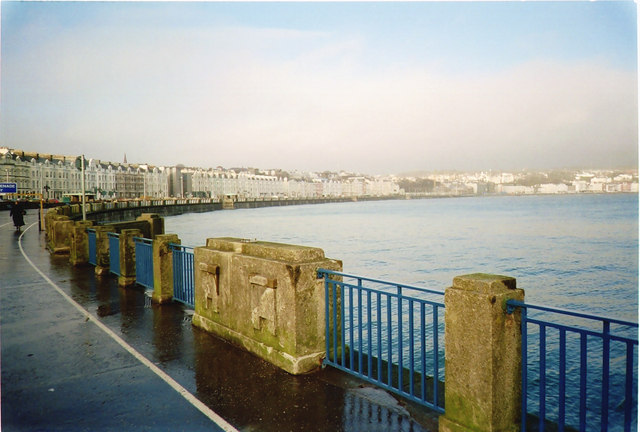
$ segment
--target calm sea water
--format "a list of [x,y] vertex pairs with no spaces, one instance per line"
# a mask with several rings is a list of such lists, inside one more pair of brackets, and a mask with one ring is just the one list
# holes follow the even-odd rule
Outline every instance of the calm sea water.
[[328,257],[341,259],[346,273],[441,289],[450,286],[454,276],[477,272],[494,273],[516,277],[519,288],[525,288],[527,301],[605,314],[636,321],[638,314],[638,196],[634,194],[608,195],[518,196],[360,202],[234,210],[166,217],[166,232],[177,233],[185,245],[197,246],[205,244],[206,238],[227,236],[321,247]]
[[[227,236],[321,247],[329,257],[343,260],[343,272],[442,290],[450,285],[454,276],[478,272],[502,274],[515,277],[519,287],[525,289],[526,301],[636,321],[638,317],[638,196],[633,194],[606,195],[515,196],[360,202],[223,211],[168,217],[165,221],[165,232],[178,234],[183,244],[193,246],[205,245],[206,238]],[[625,346],[612,344],[609,431],[622,430],[623,421]],[[589,357],[587,430],[599,430],[602,341],[591,337],[588,343]],[[579,338],[569,336],[567,367],[567,424],[577,426],[579,407]],[[550,330],[547,335],[547,418],[557,419],[558,357],[558,334]],[[529,349],[529,412],[536,413],[540,378],[538,371],[539,351],[533,342]],[[535,326],[529,326],[530,340],[536,341],[539,333]],[[440,351],[440,376],[444,379],[444,352]],[[638,427],[635,419],[631,429]],[[637,389],[637,375],[633,385]]]

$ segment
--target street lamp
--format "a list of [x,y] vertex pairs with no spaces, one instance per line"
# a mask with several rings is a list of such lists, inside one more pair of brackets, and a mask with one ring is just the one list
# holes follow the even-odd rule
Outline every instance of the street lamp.
[[81,156],[80,154],[81,181],[82,199],[81,203],[82,207],[82,220],[86,222],[86,194],[85,187],[86,189],[85,180],[85,158],[83,153]]

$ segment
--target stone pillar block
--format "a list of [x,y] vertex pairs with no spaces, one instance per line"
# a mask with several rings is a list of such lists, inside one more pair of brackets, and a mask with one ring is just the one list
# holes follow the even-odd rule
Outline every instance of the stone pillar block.
[[318,368],[325,354],[325,301],[323,280],[317,278],[317,270],[321,268],[342,271],[342,262],[326,258],[322,249],[284,244],[250,241],[232,238],[207,239],[207,246],[194,249],[195,293],[195,312],[192,324],[240,346],[292,374],[306,373]]
[[47,238],[50,238],[52,235],[52,226],[53,222],[55,219],[55,217],[60,215],[59,207],[55,207],[55,208],[48,209],[45,214],[45,230]]
[[228,197],[225,196],[222,201],[222,208],[226,210],[235,208],[234,202],[232,198]]
[[106,226],[95,226],[96,236],[96,259],[95,274],[99,276],[107,275],[109,273],[110,263],[109,241],[108,236],[108,232],[115,232],[113,228]]
[[521,398],[521,353],[520,312],[506,314],[506,302],[509,298],[524,301],[524,290],[516,288],[516,280],[510,277],[484,274],[472,274],[453,278],[453,286],[445,290],[445,402],[446,412],[439,420],[439,432],[485,431],[490,432],[515,431],[519,429]]
[[142,237],[142,231],[138,229],[123,229],[120,233],[119,242],[120,274],[118,278],[118,282],[119,286],[130,286],[136,284],[136,268],[135,245],[134,237]]
[[157,214],[153,213],[144,213],[136,219],[138,220],[145,221],[149,222],[150,230],[150,238],[153,239],[159,235],[164,234],[164,219]]
[[71,233],[74,223],[68,216],[54,216],[51,225],[50,235],[48,239],[48,246],[50,251],[55,254],[70,254]]
[[50,251],[52,247],[53,229],[53,224],[56,219],[59,215],[56,207],[55,209],[51,209],[46,212],[45,217],[45,226],[46,242],[46,246]]
[[71,233],[70,256],[70,264],[76,266],[87,264],[89,261],[89,248],[88,233],[85,231],[94,224],[90,221],[79,221],[74,224]]
[[162,234],[155,237],[153,244],[153,260],[154,288],[152,298],[153,302],[162,304],[163,303],[171,302],[173,297],[173,254],[169,246],[169,243],[180,244],[180,240],[176,234]]

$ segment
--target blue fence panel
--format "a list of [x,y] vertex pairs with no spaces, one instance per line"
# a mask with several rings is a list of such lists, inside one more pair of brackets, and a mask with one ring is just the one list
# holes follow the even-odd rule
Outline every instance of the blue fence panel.
[[110,272],[120,276],[120,257],[119,238],[119,234],[110,232],[108,234],[109,247],[110,263]]
[[581,430],[626,431],[637,431],[638,401],[637,397],[638,383],[637,364],[638,324],[622,320],[509,300],[508,313],[521,307],[522,315],[522,430],[525,430],[527,414],[537,418],[537,431],[549,430],[550,424],[555,424],[559,432],[569,428]]
[[194,276],[194,257],[193,248],[175,244],[170,244],[173,255],[173,270],[174,292],[174,299],[187,305],[193,308],[195,303]]
[[136,262],[136,282],[144,287],[152,289],[154,288],[153,264],[153,241],[149,239],[134,237]]
[[89,252],[89,256],[88,260],[91,265],[97,265],[97,256],[96,237],[96,233],[95,229],[87,229],[88,236]]
[[444,378],[444,291],[426,289],[320,269],[317,276],[325,280],[326,352],[325,364],[339,369],[440,412],[444,412],[443,382]]

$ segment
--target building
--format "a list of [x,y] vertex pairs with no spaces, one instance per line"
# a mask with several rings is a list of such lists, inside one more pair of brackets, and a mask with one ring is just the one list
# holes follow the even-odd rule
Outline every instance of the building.
[[[394,177],[374,177],[327,173],[321,176],[313,173],[294,173],[289,178],[281,171],[260,171],[253,169],[225,169],[221,167],[213,169],[191,168],[180,165],[172,167],[156,167],[145,164],[137,164],[105,162],[95,159],[84,159],[85,191],[102,200],[170,197],[179,198],[220,198],[230,195],[245,199],[304,198],[337,197],[382,196],[400,194],[400,189]],[[67,156],[32,153],[0,147],[0,175],[4,175],[4,181],[17,183],[19,193],[42,193],[45,199],[61,199],[64,194],[79,194],[82,189],[82,161],[80,156]]]
[[44,199],[61,199],[63,194],[81,190],[81,173],[76,166],[79,162],[79,158],[74,156],[66,156],[32,153],[21,151],[14,151],[7,148],[0,148],[0,174],[2,174],[3,181],[16,183],[18,192],[25,194],[31,193],[36,194],[42,194]]

